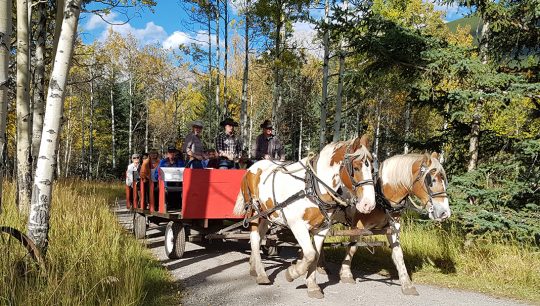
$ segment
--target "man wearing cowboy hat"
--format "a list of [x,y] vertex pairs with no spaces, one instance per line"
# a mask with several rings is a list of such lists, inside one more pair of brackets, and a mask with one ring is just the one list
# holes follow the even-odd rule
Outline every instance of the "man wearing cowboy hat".
[[285,157],[283,147],[281,143],[277,137],[273,133],[273,128],[271,120],[265,120],[260,126],[262,129],[262,133],[257,137],[253,151],[253,155],[256,160],[260,160],[264,159],[269,160],[277,160],[284,161]]
[[234,127],[238,126],[237,122],[230,118],[227,118],[219,124],[225,129],[222,133],[218,134],[215,140],[216,149],[220,158],[219,169],[225,169],[238,168],[237,162],[241,155],[241,142],[236,136],[234,132]]
[[191,123],[192,132],[186,136],[182,147],[182,151],[187,155],[188,159],[186,166],[187,167],[202,169],[203,167],[202,161],[208,159],[208,156],[204,152],[204,146],[201,140],[201,135],[204,124],[200,120],[196,120]]

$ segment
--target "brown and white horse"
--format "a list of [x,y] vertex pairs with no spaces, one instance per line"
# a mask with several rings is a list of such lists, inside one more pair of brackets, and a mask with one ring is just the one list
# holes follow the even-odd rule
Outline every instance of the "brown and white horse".
[[[446,175],[442,166],[439,162],[437,152],[430,155],[410,154],[394,156],[386,160],[381,164],[377,186],[379,199],[377,207],[369,214],[361,214],[353,212],[353,223],[357,228],[372,229],[380,229],[390,226],[392,233],[387,236],[392,252],[392,259],[397,269],[403,293],[407,295],[419,295],[407,272],[400,243],[400,215],[406,204],[409,196],[414,196],[421,201],[423,209],[427,210],[429,218],[436,221],[442,221],[450,217],[451,212],[446,191]],[[340,272],[340,280],[345,283],[355,283],[350,267],[352,259],[357,249],[356,245],[348,248]]]
[[[260,218],[251,223],[250,241],[251,245],[250,274],[256,277],[257,284],[266,284],[270,283],[261,260],[260,251],[261,237],[264,237],[271,224],[289,227],[303,251],[303,258],[286,270],[286,279],[290,282],[307,273],[306,281],[309,297],[322,298],[323,294],[316,282],[315,271],[322,245],[331,223],[332,214],[338,209],[336,202],[343,198],[360,213],[369,213],[375,206],[375,194],[372,177],[372,158],[368,148],[368,137],[364,137],[344,142],[331,143],[323,148],[319,155],[312,159],[305,158],[300,161],[283,167],[271,161],[260,161],[251,166],[243,179],[241,189],[233,212],[238,215],[246,214],[251,217],[257,211],[266,211],[289,200],[290,204],[273,212],[266,218]],[[314,197],[306,181],[314,182],[312,186],[318,185],[319,192]],[[306,171],[310,162],[318,179],[310,179],[310,171]],[[321,203],[334,203],[326,209],[319,208]],[[304,190],[309,196],[301,197],[293,196]],[[291,196],[295,200],[290,203]]]

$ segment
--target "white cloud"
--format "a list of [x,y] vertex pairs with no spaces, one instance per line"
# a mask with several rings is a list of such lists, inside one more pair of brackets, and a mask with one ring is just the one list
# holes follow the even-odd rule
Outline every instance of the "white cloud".
[[456,3],[448,4],[439,4],[436,2],[428,1],[433,4],[436,11],[440,11],[444,12],[445,16],[444,17],[445,21],[452,21],[463,17],[469,13],[470,13],[470,9],[469,9],[465,7],[461,7],[457,4]]
[[185,44],[191,41],[191,38],[185,33],[180,31],[176,31],[174,32],[164,40],[162,44],[164,49],[174,49],[178,48],[179,45],[184,44]]

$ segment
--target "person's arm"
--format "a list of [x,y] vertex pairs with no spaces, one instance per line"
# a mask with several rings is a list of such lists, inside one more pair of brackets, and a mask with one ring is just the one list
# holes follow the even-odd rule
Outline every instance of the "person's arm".
[[132,186],[133,181],[132,164],[129,164],[126,171],[126,185],[128,186]]

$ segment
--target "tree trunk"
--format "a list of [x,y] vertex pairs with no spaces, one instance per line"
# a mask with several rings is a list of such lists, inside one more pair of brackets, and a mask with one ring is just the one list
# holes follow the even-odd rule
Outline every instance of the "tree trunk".
[[208,31],[208,76],[209,74],[208,81],[208,86],[209,84],[208,90],[210,97],[208,98],[211,98],[211,94],[210,94],[212,86],[212,47],[211,26],[211,14],[208,14],[208,25],[207,23]]
[[11,0],[0,0],[0,214],[2,210],[2,190],[4,173],[6,164],[5,163],[5,155],[7,144],[6,133],[7,119],[8,103],[9,105],[8,94],[8,85],[7,87],[9,72],[9,62],[11,46],[10,44],[11,40],[11,16],[12,10],[11,6],[12,2]]
[[[481,112],[480,114],[482,103],[478,98],[475,102],[475,107],[473,117],[471,124],[471,128],[469,146],[469,154],[470,158],[468,166],[468,172],[475,170],[477,166],[479,149],[479,140],[481,117]],[[487,39],[489,28],[489,22],[485,22],[482,27],[480,43],[480,56],[482,60],[483,64],[487,64],[488,58],[487,52],[488,48]]]
[[114,95],[114,83],[115,79],[114,75],[114,67],[113,67],[111,72],[110,89],[110,94],[111,116],[111,122],[112,138],[111,142],[112,156],[112,167],[114,171],[116,168],[116,148],[115,144],[116,140],[115,119]]
[[18,191],[17,200],[19,211],[25,214],[27,213],[30,205],[32,177],[31,164],[31,122],[29,96],[30,81],[29,74],[29,44],[28,3],[26,0],[17,0],[17,108],[17,187]]
[[56,0],[56,4],[55,25],[53,43],[52,57],[52,62],[54,63],[59,41],[64,14],[65,4],[65,0]]
[[53,175],[56,159],[56,154],[59,138],[58,133],[61,121],[65,88],[76,37],[81,4],[82,0],[68,0],[65,11],[58,47],[57,53],[50,79],[48,90],[47,104],[45,114],[43,132],[40,148],[32,196],[32,203],[28,223],[28,235],[41,250],[45,255],[48,245],[48,238]]
[[249,17],[248,8],[250,4],[249,0],[246,1],[245,26],[245,43],[244,66],[242,86],[241,107],[241,113],[240,120],[242,139],[244,149],[249,151],[249,144],[247,136],[248,132],[247,119],[247,97],[249,74],[248,70],[249,68]]
[[282,18],[283,18],[281,13],[280,19],[276,25],[275,42],[275,61],[273,69],[274,69],[274,80],[273,97],[272,116],[272,120],[274,123],[274,128],[279,130],[280,122],[279,113],[279,109],[281,105],[281,101],[282,97],[281,94],[281,90],[280,69],[278,63],[281,57],[281,33],[283,25]]
[[375,157],[378,157],[379,155],[380,134],[381,112],[382,102],[382,101],[378,96],[377,98],[376,118],[375,138],[374,149],[374,153]]
[[[339,58],[338,82],[338,86],[336,96],[336,105],[335,114],[334,127],[333,142],[336,142],[340,140],[340,136],[342,111],[342,104],[343,82],[343,78],[346,54],[344,48],[345,50],[345,40],[342,35],[340,43]],[[348,0],[343,1],[343,9],[346,13],[348,9]]]
[[217,113],[217,118],[219,122],[222,114],[220,108],[220,52],[220,17],[220,0],[217,0],[216,3],[216,56],[217,60],[216,67],[217,74],[216,77],[215,100]]
[[93,177],[93,162],[94,162],[93,158],[94,140],[93,135],[94,127],[93,122],[94,124],[94,83],[93,78],[94,80],[94,75],[93,66],[95,62],[95,58],[94,57],[90,66],[90,111],[89,134],[89,139],[88,162],[88,171],[90,179],[94,178]]
[[[329,32],[327,27],[325,30],[323,40],[324,51],[323,64],[322,94],[321,106],[320,115],[320,127],[319,150],[321,150],[326,144],[326,136],[327,104],[328,79],[329,59]],[[325,16],[324,21],[325,27],[329,26],[328,25],[329,19],[329,0],[325,0]]]
[[[129,124],[128,145],[128,155],[132,155],[132,149],[133,129],[133,109],[132,88],[132,76],[130,71],[129,84]],[[131,69],[131,65],[130,63],[130,68],[127,69]]]
[[301,160],[302,158],[302,144],[303,126],[303,116],[301,113],[300,118],[300,127],[299,136],[298,153],[298,160]]
[[229,113],[227,89],[228,69],[228,27],[229,23],[228,14],[228,0],[223,0],[224,2],[224,92],[223,90],[224,98],[224,116],[228,117],[230,115]]
[[34,79],[33,115],[32,124],[32,159],[35,166],[39,149],[43,124],[43,118],[45,98],[45,92],[44,88],[45,78],[45,54],[46,28],[47,10],[46,3],[42,2],[38,2],[37,13],[38,11],[38,19],[36,31],[36,47],[35,56]]
[[404,150],[404,154],[408,154],[409,150],[410,129],[411,123],[411,102],[407,100],[406,104],[405,119],[405,137]]

